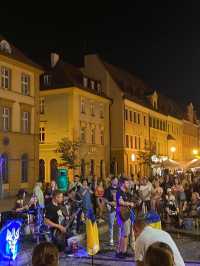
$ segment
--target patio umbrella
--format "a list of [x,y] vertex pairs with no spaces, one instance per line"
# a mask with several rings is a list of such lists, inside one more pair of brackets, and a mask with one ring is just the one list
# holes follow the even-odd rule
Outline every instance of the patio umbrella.
[[166,160],[162,162],[162,167],[167,168],[180,168],[180,164],[177,162],[173,160],[169,159]]
[[186,169],[188,169],[200,167],[200,159],[194,159],[187,164],[189,165],[186,165]]

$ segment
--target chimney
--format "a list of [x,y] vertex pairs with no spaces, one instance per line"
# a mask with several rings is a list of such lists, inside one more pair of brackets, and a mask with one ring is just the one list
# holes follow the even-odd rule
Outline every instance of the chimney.
[[51,53],[51,67],[54,68],[58,62],[59,60],[59,55],[55,53]]

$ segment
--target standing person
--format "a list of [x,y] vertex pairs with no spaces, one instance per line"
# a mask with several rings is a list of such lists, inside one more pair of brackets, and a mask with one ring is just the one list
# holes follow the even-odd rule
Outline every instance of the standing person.
[[104,222],[103,216],[104,204],[104,191],[105,193],[104,189],[103,182],[102,180],[99,180],[95,191],[96,201],[97,199],[97,204],[99,215],[99,223]]
[[162,230],[153,228],[149,226],[144,215],[141,215],[136,218],[136,220],[134,224],[134,230],[136,238],[135,251],[135,257],[136,265],[139,266],[145,266],[145,255],[149,247],[153,244],[160,241],[166,244],[170,247],[173,252],[174,260],[174,266],[183,266],[185,265],[181,255],[175,243],[171,237],[168,233]]
[[139,189],[139,193],[141,198],[143,202],[144,209],[143,212],[146,212],[151,210],[151,203],[150,201],[152,193],[153,188],[152,184],[148,179],[148,177],[143,177],[142,181],[141,179],[141,184]]
[[44,208],[44,195],[42,189],[42,184],[41,182],[37,182],[34,187],[33,192],[33,193],[36,197],[37,198],[37,202],[41,208]]
[[57,185],[55,180],[52,180],[50,184],[50,185],[47,186],[45,192],[45,205],[47,205],[51,202],[54,191],[57,189]]
[[106,190],[105,193],[106,204],[108,212],[108,217],[109,229],[109,233],[110,245],[112,246],[114,245],[113,234],[113,228],[116,215],[116,196],[118,189],[118,180],[116,177],[112,177],[111,184]]
[[154,184],[154,187],[152,191],[152,195],[151,202],[152,208],[153,210],[158,212],[159,213],[161,212],[160,205],[162,198],[163,190],[161,186],[160,188],[160,185],[159,180],[156,180]]
[[97,186],[98,182],[98,178],[95,174],[95,176],[93,176],[92,181],[90,185],[90,187],[93,192],[92,201],[93,205],[94,213],[96,216],[97,206],[97,202],[96,198],[95,193]]
[[91,197],[93,193],[93,191],[89,188],[87,179],[83,179],[82,182],[82,187],[80,193],[81,191],[82,199],[82,203],[84,216],[87,217],[88,212],[91,208],[93,211],[92,201]]
[[116,195],[117,211],[116,209],[117,216],[117,220],[119,227],[119,242],[117,250],[116,257],[120,258],[124,258],[128,255],[127,250],[128,246],[128,242],[131,231],[131,221],[130,217],[131,213],[130,214],[130,209],[134,207],[134,203],[132,202],[131,201],[131,195],[129,192],[129,180],[125,178],[121,178],[120,183],[120,187]]

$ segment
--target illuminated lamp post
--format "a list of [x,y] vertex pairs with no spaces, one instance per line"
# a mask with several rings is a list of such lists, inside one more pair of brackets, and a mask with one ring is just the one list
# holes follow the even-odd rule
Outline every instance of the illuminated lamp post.
[[170,148],[171,151],[173,155],[172,158],[174,161],[174,154],[176,151],[176,146],[175,148],[174,146]]
[[197,149],[193,149],[193,151],[192,152],[194,156],[198,155],[198,150]]

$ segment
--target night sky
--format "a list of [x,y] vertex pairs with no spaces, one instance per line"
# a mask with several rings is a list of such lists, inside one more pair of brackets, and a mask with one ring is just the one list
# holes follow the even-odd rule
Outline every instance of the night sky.
[[22,5],[19,1],[17,6],[1,7],[1,33],[34,60],[39,63],[43,63],[49,59],[49,53],[53,51],[57,52],[69,63],[81,65],[84,53],[98,53],[109,62],[126,69],[131,72],[135,73],[153,87],[176,99],[188,102],[191,101],[200,106],[200,8],[199,1],[164,1],[169,3],[164,4],[163,1],[141,1],[67,1],[65,6],[58,1],[50,2],[43,6],[36,1],[32,4],[28,1]]

